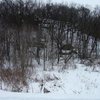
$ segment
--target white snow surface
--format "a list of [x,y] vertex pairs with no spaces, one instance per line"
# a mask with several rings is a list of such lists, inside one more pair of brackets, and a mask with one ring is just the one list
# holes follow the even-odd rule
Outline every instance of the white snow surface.
[[69,96],[65,94],[41,94],[27,93],[14,93],[8,92],[0,91],[0,100],[82,100],[80,99],[85,100],[100,100],[100,98],[99,97],[91,96],[93,97],[88,96],[80,95],[82,96],[76,95],[72,96],[74,95],[69,95]]
[[[0,100],[72,100],[70,99],[79,100],[100,100],[100,69],[97,71],[92,71],[92,68],[84,66],[85,65],[80,64],[76,64],[77,68],[75,69],[70,69],[59,71],[60,70],[46,71],[42,72],[41,69],[38,68],[36,73],[35,75],[31,77],[31,81],[29,81],[29,86],[28,93],[23,93],[25,92],[20,93],[16,92],[9,92],[2,90],[0,90]],[[51,91],[48,93],[43,93],[43,89],[45,88],[49,91]],[[41,84],[42,80],[44,80],[43,86],[41,89]],[[55,70],[56,68],[58,66],[55,66]]]

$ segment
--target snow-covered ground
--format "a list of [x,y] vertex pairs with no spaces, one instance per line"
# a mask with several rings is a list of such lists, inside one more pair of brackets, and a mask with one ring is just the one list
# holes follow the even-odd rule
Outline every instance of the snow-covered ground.
[[96,96],[92,95],[91,96],[87,95],[73,95],[59,94],[52,94],[54,93],[46,94],[42,94],[38,93],[40,94],[32,93],[18,93],[14,92],[16,93],[8,92],[0,91],[0,100],[100,100],[100,97],[95,95]]
[[[82,99],[87,100],[85,99],[92,100],[100,100],[100,71],[99,69],[94,71],[92,71],[92,68],[84,66],[85,65],[79,64],[77,62],[76,67],[78,68],[74,69],[60,70],[61,71],[57,70],[56,69],[57,66],[55,66],[55,70],[51,71],[40,71],[42,70],[38,68],[36,73],[31,77],[31,81],[29,81],[28,93],[21,93],[13,92],[9,92],[2,90],[0,92],[0,100],[61,100],[78,99]],[[49,92],[47,93],[43,93],[44,89],[45,89]],[[43,82],[43,87],[42,87],[41,83],[42,84]],[[43,80],[45,81],[42,81]]]

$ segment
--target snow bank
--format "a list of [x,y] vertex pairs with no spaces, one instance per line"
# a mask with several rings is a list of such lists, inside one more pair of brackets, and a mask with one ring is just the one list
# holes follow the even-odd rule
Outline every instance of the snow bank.
[[[60,72],[56,70],[50,71],[46,71],[42,72],[42,71],[38,69],[38,72],[36,72],[35,76],[31,77],[31,81],[29,81],[29,86],[28,93],[21,93],[13,92],[15,93],[9,92],[0,91],[0,100],[61,100],[78,99],[82,99],[87,100],[85,99],[92,100],[100,100],[100,72],[98,71],[99,72],[92,71],[90,67],[87,67],[81,64],[76,64],[77,68],[76,69],[72,69],[61,71]],[[43,86],[42,88],[46,88],[49,91],[51,92],[47,93],[44,94],[42,90],[41,92],[41,84],[42,80],[44,81]]]
[[75,99],[81,100],[79,99],[86,100],[100,100],[100,98],[92,96],[84,95],[73,95],[59,94],[41,94],[27,93],[14,93],[8,92],[0,91],[0,100],[74,100],[72,99],[76,100]]

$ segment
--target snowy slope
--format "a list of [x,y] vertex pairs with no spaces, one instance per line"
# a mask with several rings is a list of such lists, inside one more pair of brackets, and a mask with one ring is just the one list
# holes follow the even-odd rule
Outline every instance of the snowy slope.
[[79,99],[86,100],[100,100],[100,98],[99,97],[91,96],[91,97],[87,95],[88,96],[80,95],[82,96],[76,95],[72,96],[74,95],[59,94],[41,94],[27,93],[14,93],[8,92],[0,91],[0,100],[81,100]]
[[[55,100],[78,99],[82,99],[87,100],[85,99],[92,100],[100,100],[100,74],[99,70],[97,71],[92,71],[92,68],[84,66],[85,65],[80,64],[76,64],[77,68],[75,69],[70,69],[59,71],[58,70],[48,71],[42,72],[41,69],[38,68],[38,69],[35,75],[31,77],[31,81],[29,81],[29,84],[28,93],[24,93],[10,92],[6,92],[2,90],[0,92],[0,100]],[[51,92],[48,93],[43,93],[43,89],[45,88]],[[41,80],[44,80],[44,83],[42,89],[41,91]]]
[[44,72],[44,73],[38,70],[37,74],[34,76],[37,81],[38,82],[30,82],[29,92],[36,93],[41,93],[40,88],[41,80],[45,79],[44,80],[44,88],[45,88],[51,92],[49,93],[63,93],[67,95],[98,95],[99,97],[100,87],[100,72],[92,71],[92,68],[87,67],[81,64],[77,64],[77,68],[75,69],[71,69],[59,72],[55,70],[56,71],[48,71]]

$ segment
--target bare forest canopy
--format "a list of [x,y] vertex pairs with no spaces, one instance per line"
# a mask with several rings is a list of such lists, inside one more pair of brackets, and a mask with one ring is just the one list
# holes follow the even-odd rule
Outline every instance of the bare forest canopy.
[[64,57],[65,59],[65,64],[73,55],[77,55],[75,56],[76,58],[85,59],[98,58],[100,54],[100,47],[99,43],[100,37],[100,8],[98,7],[92,11],[89,9],[83,6],[67,5],[60,4],[46,3],[48,4],[41,3],[34,1],[29,0],[25,1],[19,0],[4,0],[0,1],[0,66],[3,67],[7,61],[7,65],[15,67],[20,67],[24,69],[25,68],[29,66],[33,66],[32,63],[33,59],[37,60],[37,61],[40,65],[40,59],[44,59],[44,67],[45,65],[45,61],[49,61],[53,64],[56,59],[59,64],[60,59]]

